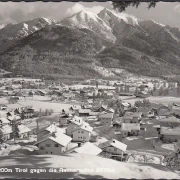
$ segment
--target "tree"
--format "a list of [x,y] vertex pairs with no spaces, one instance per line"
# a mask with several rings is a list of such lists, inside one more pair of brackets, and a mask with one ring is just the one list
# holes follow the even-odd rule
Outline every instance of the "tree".
[[[126,10],[128,6],[129,7],[130,6],[138,8],[141,2],[142,1],[120,1],[116,2],[112,2],[112,5],[114,9],[120,11],[118,12],[122,12]],[[152,7],[154,8],[156,6],[156,2],[154,1],[149,1],[151,2],[146,2],[148,3],[148,7],[146,8],[150,9]]]
[[11,97],[8,99],[8,103],[11,104],[16,104],[17,103],[19,98],[17,97]]
[[137,107],[150,107],[151,105],[150,101],[147,99],[145,99],[142,101],[138,100],[140,101],[135,101],[134,105]]

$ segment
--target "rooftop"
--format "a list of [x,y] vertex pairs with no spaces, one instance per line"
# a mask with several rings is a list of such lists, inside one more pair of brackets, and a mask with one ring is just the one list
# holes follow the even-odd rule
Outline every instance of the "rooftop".
[[102,151],[100,148],[93,144],[89,142],[87,142],[80,147],[75,149],[74,151],[78,153],[88,154],[97,155],[101,153]]
[[122,123],[121,130],[124,131],[138,130],[140,130],[140,124],[138,123]]

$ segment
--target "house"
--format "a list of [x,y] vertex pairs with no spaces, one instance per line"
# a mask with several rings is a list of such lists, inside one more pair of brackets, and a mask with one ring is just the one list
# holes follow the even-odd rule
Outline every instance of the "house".
[[2,104],[0,106],[0,110],[6,111],[7,110],[7,106]]
[[102,112],[107,110],[107,106],[103,105],[101,105],[101,106],[94,109],[93,111],[96,112]]
[[2,117],[1,119],[0,117],[0,126],[10,124],[10,122],[6,117]]
[[72,137],[73,141],[80,142],[85,142],[90,141],[92,130],[93,132],[93,128],[88,124],[89,123],[83,122],[83,124],[77,128],[72,131]]
[[138,136],[138,135],[140,131],[140,124],[138,123],[122,123],[121,128],[122,135],[123,137],[132,136]]
[[92,131],[90,139],[90,142],[97,142],[98,138],[99,138],[99,134],[97,132],[93,131]]
[[75,115],[71,121],[70,119],[70,122],[67,127],[66,130],[66,134],[70,136],[71,136],[73,131],[82,125],[84,121],[83,122],[82,118],[76,116]]
[[113,123],[113,128],[118,131],[121,129],[121,125],[123,122],[123,118],[121,117],[117,117],[114,119],[112,125]]
[[105,152],[107,152],[113,154],[118,154],[123,156],[123,155],[127,148],[127,145],[121,142],[114,139],[110,140],[100,144],[99,145],[98,147],[100,148]]
[[165,117],[158,120],[160,124],[161,127],[175,127],[180,126],[180,119],[177,118],[173,116],[169,116],[171,117]]
[[124,123],[140,123],[142,118],[142,112],[129,112],[127,111],[124,115],[123,117]]
[[89,142],[87,142],[82,145],[82,146],[75,149],[74,149],[73,153],[74,152],[82,154],[85,154],[98,155],[102,152],[102,149],[101,149],[95,145]]
[[99,114],[98,119],[100,121],[101,125],[111,126],[112,125],[112,121],[113,119],[114,113],[107,113],[103,114]]
[[2,126],[0,129],[3,135],[2,138],[3,141],[6,141],[11,139],[11,134],[13,131],[12,130],[12,126],[11,126],[7,124],[7,125]]
[[160,132],[159,138],[164,142],[168,142],[170,143],[174,142],[178,142],[180,138],[180,127],[173,128],[165,127],[161,127]]
[[126,102],[121,102],[121,104],[123,108],[124,111],[125,109],[125,111],[129,109],[131,106],[131,104]]
[[22,119],[32,118],[34,116],[35,110],[32,108],[31,108],[25,107],[27,108],[23,108],[22,111],[21,115]]
[[18,125],[19,133],[18,131],[19,137],[20,138],[25,138],[29,137],[29,133],[31,132],[31,129],[30,129],[24,125],[23,124],[19,124],[21,125]]
[[85,116],[89,116],[89,115],[91,111],[90,109],[79,109],[79,113],[78,111],[80,117]]
[[68,114],[62,114],[59,118],[59,126],[62,127],[60,126],[65,126],[71,122],[69,121],[71,116]]
[[155,115],[160,116],[169,116],[171,113],[171,109],[170,109],[166,106],[162,104],[151,103],[151,106],[154,111]]
[[139,107],[138,109],[137,107],[137,112],[141,112],[143,115],[143,117],[151,118],[155,116],[155,115],[154,111],[152,107]]
[[60,155],[65,152],[69,149],[70,141],[71,143],[72,138],[60,132],[54,132],[52,133],[46,134],[46,135],[41,137],[41,139],[37,142],[35,144],[39,149],[39,154],[49,154]]
[[37,140],[41,139],[42,137],[50,133],[57,132],[59,132],[63,134],[64,132],[65,134],[65,130],[56,126],[55,123],[51,123],[53,124],[47,126],[43,128],[37,132]]
[[0,118],[5,117],[7,117],[7,111],[1,110],[0,111]]

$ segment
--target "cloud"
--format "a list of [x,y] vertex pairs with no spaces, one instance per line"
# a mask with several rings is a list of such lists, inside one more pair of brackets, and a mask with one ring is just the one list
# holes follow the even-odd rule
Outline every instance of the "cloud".
[[77,3],[71,7],[67,9],[65,14],[66,16],[70,16],[83,10],[91,11],[92,12],[97,14],[98,13],[103,9],[104,9],[104,7],[99,5],[94,6],[90,7],[86,7],[83,5],[79,3]]
[[178,5],[174,7],[174,12],[178,14],[179,16],[180,14],[180,5]]

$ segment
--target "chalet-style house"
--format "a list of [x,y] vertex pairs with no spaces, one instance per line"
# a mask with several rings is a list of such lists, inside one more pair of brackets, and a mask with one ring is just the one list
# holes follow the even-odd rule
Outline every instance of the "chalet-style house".
[[19,124],[21,125],[18,125],[19,133],[18,131],[19,137],[20,138],[24,139],[22,138],[28,138],[29,136],[30,131],[31,133],[31,129],[30,129],[24,125],[23,124]]
[[62,127],[67,125],[71,122],[69,121],[71,116],[68,114],[62,114],[59,118],[59,127]]
[[102,113],[104,114],[99,114],[98,119],[100,121],[101,125],[110,126],[112,125],[112,121],[113,119],[114,113],[104,113],[106,114]]
[[67,127],[66,129],[66,133],[68,136],[72,136],[72,132],[76,129],[78,129],[82,124],[83,126],[83,122],[82,118],[75,116],[74,117],[71,121],[70,119],[70,122]]
[[118,132],[121,128],[121,124],[123,123],[123,118],[121,117],[117,117],[113,119],[113,123],[112,124],[115,131],[117,130]]
[[5,141],[10,140],[11,139],[11,135],[13,131],[12,130],[12,126],[11,126],[7,124],[8,125],[1,126],[0,130],[2,133],[2,140]]
[[127,145],[117,140],[113,139],[111,140],[110,140],[100,144],[99,145],[98,147],[100,148],[105,152],[107,152],[113,154],[118,154],[123,156],[123,155],[127,148]]
[[121,128],[121,130],[123,138],[129,136],[138,136],[140,131],[140,124],[138,123],[122,123]]
[[56,132],[60,132],[61,134],[65,133],[65,130],[60,128],[55,125],[55,123],[52,123],[52,124],[45,127],[41,129],[37,132],[37,140],[41,139],[42,137],[50,133]]
[[41,139],[37,142],[35,144],[39,149],[39,154],[50,154],[59,155],[65,152],[69,149],[69,145],[72,139],[72,138],[60,132],[54,132],[45,135],[41,137]]
[[83,124],[77,128],[72,131],[72,136],[71,136],[73,141],[78,142],[86,142],[90,141],[92,130],[93,132],[93,128],[88,124],[89,123],[83,122]]
[[178,142],[180,138],[180,127],[173,128],[165,127],[161,127],[160,132],[159,139],[166,143]]
[[35,110],[32,108],[27,108],[29,107],[25,108],[22,109],[21,118],[24,119],[32,118],[34,116]]

